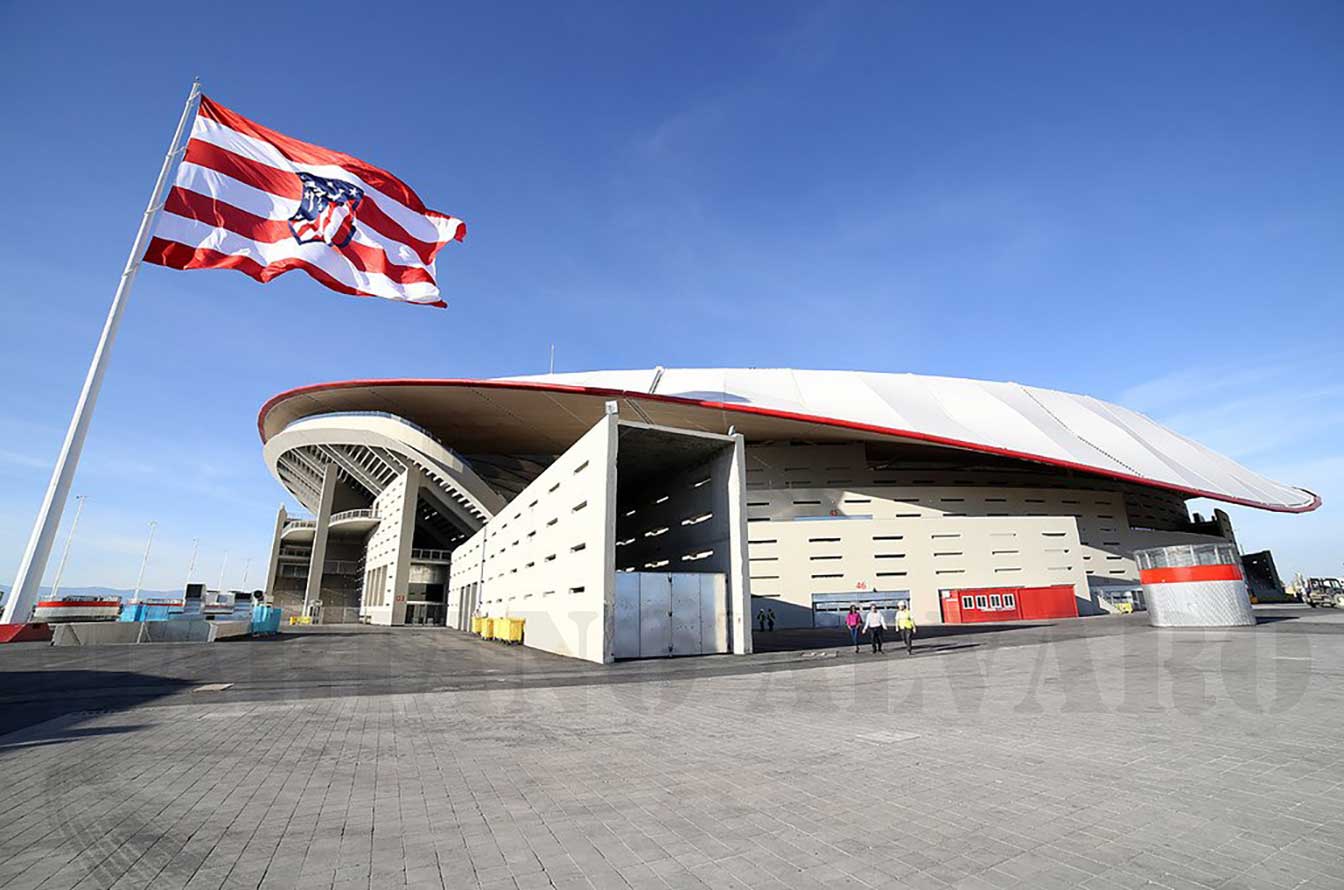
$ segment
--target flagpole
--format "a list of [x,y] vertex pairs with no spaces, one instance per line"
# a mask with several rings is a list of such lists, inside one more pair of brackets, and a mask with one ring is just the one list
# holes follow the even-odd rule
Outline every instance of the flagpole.
[[68,533],[67,539],[56,573],[51,590],[50,595],[54,601],[57,597],[60,583],[68,557],[71,545],[82,511],[86,496],[77,496],[77,509]]
[[133,594],[132,601],[137,601],[142,587],[144,573],[148,562],[155,530],[157,525],[157,521],[149,521],[149,530],[146,548]]
[[26,623],[36,603],[40,586],[69,493],[108,362],[110,351],[132,286],[163,201],[163,195],[182,149],[183,137],[201,93],[200,81],[195,80],[191,89],[122,274],[64,441],[11,591],[0,617],[0,623]]

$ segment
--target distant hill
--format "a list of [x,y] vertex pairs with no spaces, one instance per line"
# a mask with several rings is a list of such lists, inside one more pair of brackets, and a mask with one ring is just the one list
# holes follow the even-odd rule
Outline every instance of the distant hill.
[[[123,589],[97,586],[79,587],[67,587],[63,586],[60,591],[60,595],[92,595],[114,597],[125,600],[130,599],[134,589]],[[182,595],[183,590],[152,590],[144,589],[140,592],[142,597],[152,597],[157,598]],[[7,596],[11,585],[0,585],[0,594]],[[46,596],[50,594],[51,590],[49,586],[43,586],[40,590],[40,596]]]

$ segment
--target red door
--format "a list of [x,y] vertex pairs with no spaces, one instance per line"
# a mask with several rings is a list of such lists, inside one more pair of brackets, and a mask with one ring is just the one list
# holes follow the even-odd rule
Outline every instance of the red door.
[[1052,586],[1022,589],[1020,598],[1021,606],[1021,617],[1025,619],[1078,618],[1077,603],[1073,585],[1055,585]]

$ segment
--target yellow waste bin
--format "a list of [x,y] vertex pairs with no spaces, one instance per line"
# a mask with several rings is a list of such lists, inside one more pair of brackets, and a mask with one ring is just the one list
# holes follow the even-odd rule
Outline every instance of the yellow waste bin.
[[481,619],[479,634],[484,639],[491,639],[493,635],[493,626],[496,619],[489,617],[485,617]]
[[506,619],[502,627],[497,625],[495,634],[495,638],[509,643],[517,643],[521,642],[523,635],[525,619],[517,618]]
[[484,619],[480,616],[474,616],[471,617],[470,629],[471,627],[471,633],[480,635],[481,631],[481,626]]
[[511,619],[505,617],[494,619],[494,625],[492,629],[491,639],[498,640],[506,640],[511,622]]

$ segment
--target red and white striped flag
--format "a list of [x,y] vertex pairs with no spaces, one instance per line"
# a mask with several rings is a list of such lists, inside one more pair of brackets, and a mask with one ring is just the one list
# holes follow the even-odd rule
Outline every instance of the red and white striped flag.
[[144,260],[177,269],[233,268],[263,283],[291,269],[300,269],[327,287],[343,293],[444,307],[435,278],[435,256],[447,241],[464,239],[465,222],[427,208],[413,190],[394,175],[350,156],[284,136],[202,96],[183,159],[145,255]]

